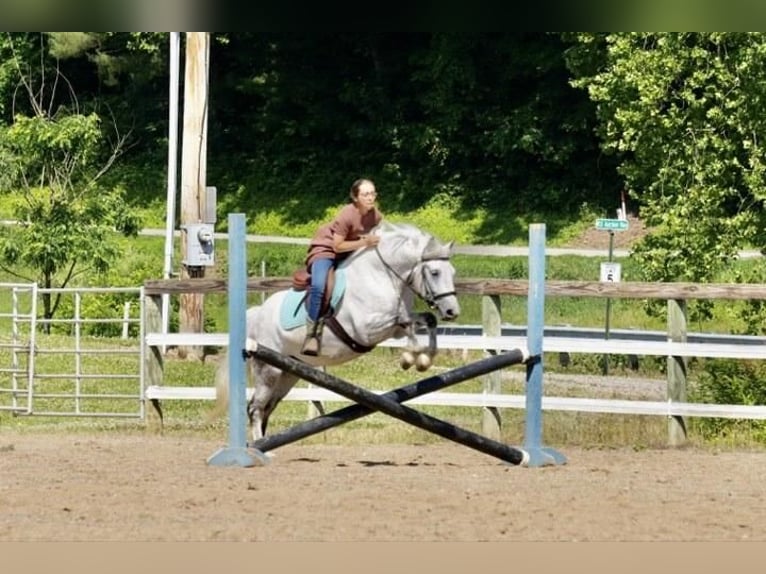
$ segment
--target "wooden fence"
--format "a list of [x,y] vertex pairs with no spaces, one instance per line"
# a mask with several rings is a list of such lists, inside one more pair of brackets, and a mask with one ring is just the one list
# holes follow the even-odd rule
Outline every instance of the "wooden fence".
[[[623,282],[546,281],[545,297],[581,297],[667,300],[668,310],[668,341],[644,341],[614,338],[598,341],[546,338],[543,344],[544,352],[557,352],[664,356],[668,359],[666,401],[629,401],[544,397],[542,409],[660,415],[668,417],[668,445],[682,445],[686,440],[685,416],[766,419],[766,406],[738,405],[707,405],[686,402],[686,364],[689,357],[715,357],[747,359],[766,359],[766,345],[742,345],[719,343],[687,343],[686,301],[691,300],[766,300],[766,284],[710,284]],[[163,344],[177,345],[194,344],[193,334],[162,335],[158,333],[160,324],[160,298],[163,294],[202,293],[225,293],[228,285],[224,279],[148,280],[143,287],[146,297],[146,343],[148,347],[145,379],[147,383],[146,397],[155,401],[168,398],[213,398],[213,389],[180,390],[170,389],[162,386],[162,356],[157,347]],[[441,348],[477,349],[497,351],[524,346],[525,340],[500,336],[501,296],[527,297],[527,280],[469,278],[455,280],[457,293],[483,296],[483,334],[479,336],[441,336],[439,342]],[[484,392],[473,396],[461,396],[457,393],[435,393],[427,399],[432,404],[472,405],[483,407],[483,433],[493,438],[499,436],[500,419],[497,408],[524,408],[524,397],[501,394],[499,375],[486,377]],[[247,283],[248,291],[267,292],[289,288],[290,277],[250,278]],[[338,399],[322,389],[296,389],[286,398],[316,401]],[[391,341],[388,346],[397,346],[401,342]],[[220,335],[217,341],[224,345],[224,337]]]

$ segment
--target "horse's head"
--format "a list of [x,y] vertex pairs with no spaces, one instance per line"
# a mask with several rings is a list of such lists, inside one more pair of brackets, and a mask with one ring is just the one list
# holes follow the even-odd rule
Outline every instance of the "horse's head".
[[455,269],[450,260],[452,254],[454,242],[444,243],[431,236],[413,275],[413,285],[415,289],[429,306],[439,312],[441,319],[449,321],[455,320],[459,316],[460,308],[454,285]]
[[393,271],[421,298],[433,309],[439,312],[441,320],[453,321],[459,316],[460,308],[454,287],[455,270],[450,260],[453,248],[453,242],[445,243],[411,225],[384,223],[375,231],[382,235],[378,250],[381,259],[388,268]]

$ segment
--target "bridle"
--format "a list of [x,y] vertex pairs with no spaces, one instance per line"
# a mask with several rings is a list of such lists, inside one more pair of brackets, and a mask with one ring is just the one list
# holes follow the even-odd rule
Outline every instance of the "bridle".
[[[380,260],[389,271],[432,309],[436,309],[436,302],[440,299],[451,296],[457,296],[455,291],[447,291],[440,293],[435,293],[430,284],[428,277],[428,273],[427,262],[439,260],[448,261],[450,257],[440,256],[422,256],[419,262],[412,269],[409,273],[404,279],[385,259],[376,245],[375,250]],[[424,292],[422,293],[415,288],[415,271],[420,266],[421,282]]]

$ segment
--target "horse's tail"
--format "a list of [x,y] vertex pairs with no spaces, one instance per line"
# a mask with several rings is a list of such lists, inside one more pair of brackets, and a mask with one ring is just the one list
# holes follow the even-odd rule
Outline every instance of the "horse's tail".
[[[220,356],[218,365],[215,371],[215,379],[214,377],[216,397],[214,406],[209,415],[210,420],[217,419],[228,414],[229,392],[229,350],[228,346]],[[247,310],[248,334],[250,334],[251,323],[254,323],[254,318],[257,308],[256,306]],[[252,377],[249,365],[246,365],[245,373],[246,375],[246,386],[250,385]]]
[[215,404],[211,413],[211,418],[218,418],[227,413],[229,398],[229,367],[228,348],[220,355],[220,361],[215,372],[215,389],[216,393]]

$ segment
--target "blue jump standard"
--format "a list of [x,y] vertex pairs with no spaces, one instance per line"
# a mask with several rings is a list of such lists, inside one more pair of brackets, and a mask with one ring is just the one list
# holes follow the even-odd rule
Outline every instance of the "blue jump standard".
[[541,360],[527,364],[525,418],[525,438],[524,447],[529,457],[527,465],[531,467],[565,464],[567,457],[553,449],[541,445],[542,433],[543,344],[545,283],[545,224],[531,224],[529,230],[529,283],[527,301],[527,344],[530,355],[541,357]]
[[[268,457],[260,452],[247,449],[245,432],[246,420],[246,389],[247,381],[244,358],[238,352],[230,352],[228,360],[230,383],[229,412],[229,445],[220,449],[208,458],[208,464],[214,466],[233,466],[248,467],[257,465],[262,466],[268,462]],[[229,257],[228,307],[229,325],[229,349],[244,348],[246,337],[246,322],[247,272],[245,246],[246,233],[245,214],[229,214],[228,222],[230,239],[228,251]]]

